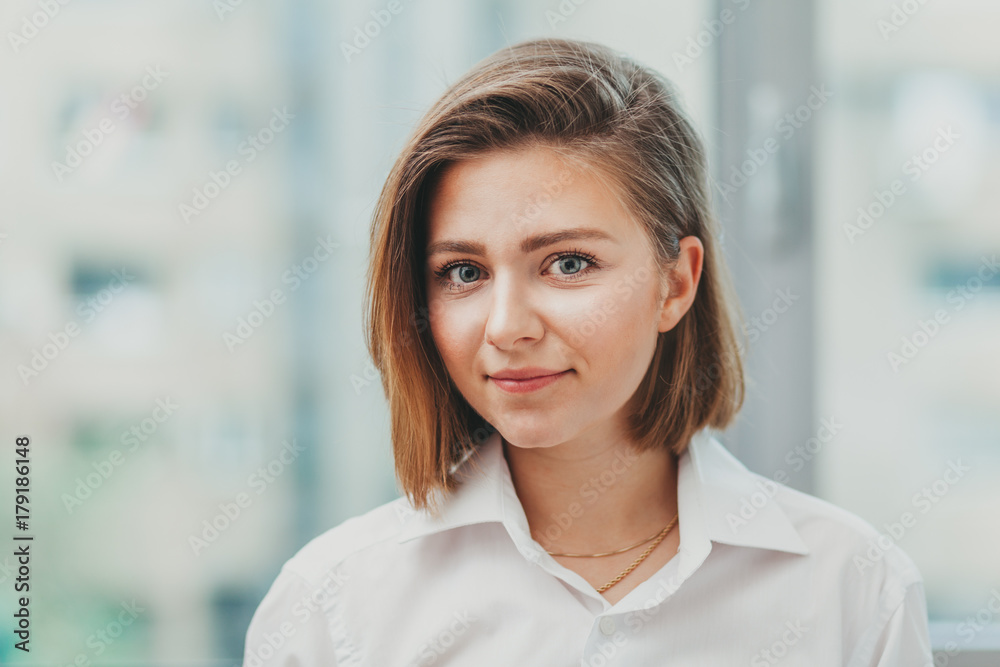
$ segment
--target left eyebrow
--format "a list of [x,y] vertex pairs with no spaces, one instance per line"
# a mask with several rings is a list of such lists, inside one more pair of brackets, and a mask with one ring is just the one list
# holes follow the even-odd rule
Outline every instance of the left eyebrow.
[[[521,241],[520,248],[521,252],[526,254],[557,243],[574,240],[599,240],[614,241],[613,237],[603,230],[595,228],[571,228],[554,232],[532,236]],[[486,249],[484,244],[476,241],[454,240],[444,240],[427,245],[426,254],[428,258],[438,253],[451,252],[481,256],[486,256]]]

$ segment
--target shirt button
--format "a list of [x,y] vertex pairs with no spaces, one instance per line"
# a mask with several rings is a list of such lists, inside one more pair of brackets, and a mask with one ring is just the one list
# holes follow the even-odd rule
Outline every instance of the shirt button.
[[613,618],[606,616],[601,619],[599,623],[599,627],[601,631],[604,635],[610,636],[614,633],[616,628],[616,624]]

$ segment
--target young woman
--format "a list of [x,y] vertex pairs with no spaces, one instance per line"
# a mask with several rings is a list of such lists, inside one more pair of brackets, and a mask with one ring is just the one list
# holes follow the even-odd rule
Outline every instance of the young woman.
[[742,405],[744,380],[737,337],[738,311],[712,217],[703,146],[664,77],[601,45],[567,40],[539,40],[517,44],[491,56],[454,84],[426,114],[391,171],[376,210],[370,245],[368,343],[388,399],[397,476],[405,496],[328,530],[288,561],[257,611],[247,634],[245,665],[390,667],[400,665],[546,666],[772,665],[921,667],[932,665],[922,578],[908,556],[859,517],[749,471],[708,432],[726,428]]

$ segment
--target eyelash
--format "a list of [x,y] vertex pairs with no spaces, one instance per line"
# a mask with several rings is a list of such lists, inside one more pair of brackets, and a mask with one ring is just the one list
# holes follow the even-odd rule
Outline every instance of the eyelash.
[[[586,261],[588,266],[574,274],[566,274],[566,279],[571,282],[601,267],[594,256],[581,250],[569,250],[557,254],[549,266],[567,257],[578,257]],[[462,284],[449,281],[447,277],[451,270],[459,266],[477,266],[469,261],[459,260],[447,264],[434,271],[435,277],[451,291],[463,291],[468,289],[469,283]],[[455,287],[455,285],[467,285],[462,287]]]

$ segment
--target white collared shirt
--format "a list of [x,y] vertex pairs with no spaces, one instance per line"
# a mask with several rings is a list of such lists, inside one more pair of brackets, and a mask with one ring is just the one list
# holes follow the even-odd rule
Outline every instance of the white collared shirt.
[[911,559],[889,539],[853,513],[750,472],[705,429],[694,436],[678,464],[679,551],[667,564],[613,605],[578,574],[557,562],[531,537],[525,515],[514,489],[498,432],[491,435],[475,453],[484,474],[474,474],[466,461],[460,469],[465,481],[445,503],[437,520],[400,498],[348,520],[311,541],[286,563],[253,617],[247,634],[244,667],[388,667],[417,666],[522,667],[769,666],[930,667],[932,663],[923,580]]

